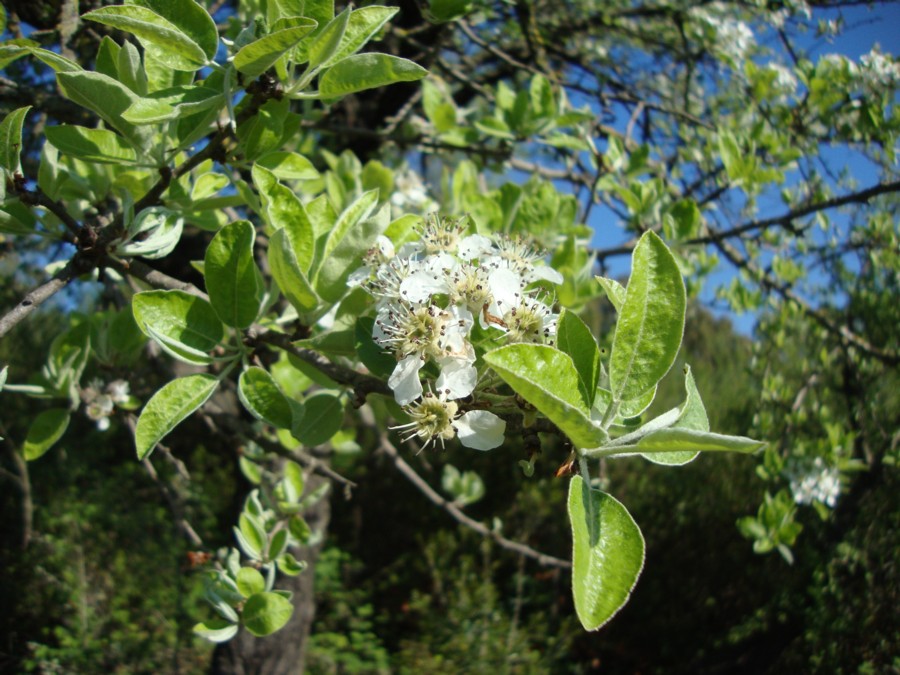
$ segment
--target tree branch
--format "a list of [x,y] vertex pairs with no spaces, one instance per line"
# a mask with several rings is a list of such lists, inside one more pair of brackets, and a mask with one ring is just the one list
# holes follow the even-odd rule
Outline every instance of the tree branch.
[[446,500],[431,487],[400,455],[385,433],[380,434],[379,450],[390,457],[396,468],[431,502],[446,512],[459,523],[473,530],[482,536],[490,539],[502,548],[533,559],[543,566],[571,569],[571,562],[539,552],[526,545],[507,539],[495,531],[468,516],[452,503]]
[[62,289],[78,276],[88,270],[83,269],[82,259],[76,255],[67,265],[49,280],[31,291],[12,309],[5,314],[0,320],[0,338],[4,337],[9,331],[47,300]]

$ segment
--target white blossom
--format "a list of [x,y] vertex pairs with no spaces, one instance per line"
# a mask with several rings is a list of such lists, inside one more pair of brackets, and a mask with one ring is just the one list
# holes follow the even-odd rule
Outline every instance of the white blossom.
[[809,504],[815,501],[821,502],[831,508],[835,507],[839,496],[841,487],[840,474],[837,468],[827,466],[821,457],[817,457],[811,462],[799,462],[786,472],[789,479],[791,489],[795,502],[799,504]]
[[472,410],[465,413],[458,419],[452,422],[461,443],[465,446],[473,449],[486,451],[500,446],[504,441],[506,422],[496,415],[490,412],[481,410]]

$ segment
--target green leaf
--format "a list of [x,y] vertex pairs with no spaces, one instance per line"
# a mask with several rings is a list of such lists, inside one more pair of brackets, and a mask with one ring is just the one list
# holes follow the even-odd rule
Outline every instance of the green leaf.
[[0,166],[11,174],[21,171],[20,156],[22,148],[22,134],[25,118],[32,106],[26,106],[14,110],[5,116],[0,125]]
[[302,314],[313,311],[319,305],[319,299],[309,282],[298,260],[297,251],[299,247],[295,245],[295,237],[300,238],[303,234],[298,234],[296,226],[301,224],[295,222],[294,225],[284,227],[276,231],[270,238],[268,252],[268,262],[273,278],[281,291],[298,313]]
[[276,151],[267,153],[256,160],[256,164],[269,170],[278,180],[310,180],[319,178],[320,174],[309,159],[295,152]]
[[587,451],[586,455],[592,457],[616,456],[633,454],[670,453],[725,452],[753,453],[765,446],[764,442],[741,436],[732,436],[697,430],[669,426],[648,433],[634,442],[623,442],[624,436],[604,446]]
[[370,372],[377,377],[388,378],[396,366],[397,362],[394,356],[375,343],[372,337],[372,333],[374,325],[374,317],[360,317],[357,321],[355,327],[355,346],[358,357]]
[[620,313],[626,297],[626,289],[617,280],[598,276],[594,276],[604,290],[607,297],[615,309],[617,313]]
[[286,459],[284,467],[284,477],[283,481],[285,486],[285,499],[291,503],[297,503],[303,493],[305,485],[305,480],[302,468],[297,463]]
[[327,23],[308,48],[309,68],[314,68],[329,61],[339,48],[348,24],[351,12],[349,7]]
[[83,72],[82,67],[73,61],[54,52],[46,49],[34,47],[30,49],[32,55],[46,65],[53,69],[56,73],[77,72]]
[[256,593],[248,599],[242,611],[242,621],[247,630],[252,634],[258,637],[269,635],[279,630],[290,620],[294,608],[290,601],[281,595],[273,592]]
[[305,561],[301,562],[296,560],[296,558],[290,553],[285,553],[280,557],[276,561],[279,571],[288,576],[296,576],[305,570],[308,564]]
[[[262,560],[262,556],[267,543],[267,537],[261,523],[252,515],[246,511],[239,516],[238,527],[234,529],[239,542],[247,555],[257,560]],[[257,494],[257,490],[250,494]]]
[[564,310],[559,318],[557,326],[557,347],[571,357],[578,374],[580,391],[588,408],[592,406],[601,370],[601,356],[599,348],[590,330],[580,317],[569,310]]
[[355,53],[363,46],[399,11],[399,7],[369,6],[352,11],[337,50],[319,65],[325,66],[336,62]]
[[262,74],[275,64],[281,57],[296,46],[302,39],[316,28],[316,22],[311,19],[302,19],[302,24],[276,31],[242,47],[234,57],[233,62],[236,69],[248,78],[255,78]]
[[[137,5],[121,5],[104,7],[84,14],[82,18],[125,31],[135,35],[149,56],[174,70],[192,72],[206,65],[210,59],[199,45],[177,26],[150,9]],[[192,0],[188,0],[183,6],[196,4]]]
[[234,637],[237,633],[239,629],[239,625],[223,618],[216,618],[201,623],[197,623],[193,628],[193,632],[197,635],[211,642],[216,643],[226,642]]
[[[685,376],[686,399],[679,412],[679,419],[672,426],[676,428],[690,429],[705,432],[709,431],[709,423],[706,411],[695,383],[690,367],[685,367]],[[658,453],[644,455],[646,459],[657,464],[670,465],[682,465],[691,462],[699,455],[699,451],[688,452]]]
[[109,77],[95,72],[78,71],[80,72],[61,72],[57,74],[57,81],[63,94],[77,104],[94,112],[102,119],[141,148],[148,139],[151,132],[147,130],[142,131],[123,119],[123,114],[140,98],[124,85]]
[[610,620],[627,602],[644,565],[645,545],[641,531],[624,506],[611,496],[586,485],[579,475],[571,479],[568,500],[568,512],[573,532],[573,564],[572,575],[573,595],[577,615],[585,630],[597,630]]
[[168,383],[155,393],[142,410],[135,429],[136,454],[139,460],[145,459],[160,441],[182,421],[199,408],[210,398],[218,384],[217,378],[207,374],[195,374],[179,378]]
[[158,342],[162,348],[173,356],[192,364],[206,365],[214,360],[210,353],[224,338],[224,327],[210,304],[201,298],[176,290],[164,291],[149,291],[136,294],[133,299],[132,307],[136,323],[142,332]]
[[348,94],[400,82],[415,81],[427,76],[427,70],[409,60],[390,55],[378,53],[364,53],[345,58],[327,70],[320,80],[319,93],[324,98],[338,98]]
[[274,149],[280,145],[285,132],[284,125],[288,118],[290,107],[290,101],[286,98],[281,99],[271,99],[265,102],[254,115],[239,125],[237,129],[237,135],[240,142],[240,148],[247,161],[253,161],[257,157]]
[[305,272],[309,271],[315,251],[314,231],[308,215],[301,201],[291,190],[279,183],[272,172],[259,164],[255,164],[252,170],[253,181],[259,191],[264,212],[263,214],[272,231],[285,228],[294,255],[300,268]]
[[[327,301],[336,302],[347,292],[347,279],[352,271],[360,266],[362,255],[373,246],[378,235],[382,234],[389,224],[389,206],[385,206],[374,217],[355,221],[333,248],[329,247],[334,238],[330,236],[325,248],[326,253],[318,270],[314,284],[319,295]],[[344,220],[348,212],[355,211],[361,201],[372,195],[377,201],[377,193],[370,192],[365,194],[345,211],[338,220],[332,234],[339,232],[343,227]],[[368,213],[367,208],[360,213]],[[351,221],[357,217],[352,214]]]
[[670,369],[678,352],[683,334],[686,300],[684,283],[675,259],[663,242],[655,233],[648,231],[639,240],[632,257],[632,274],[626,290],[626,297],[620,312],[610,358],[610,388],[615,400],[634,399],[655,386]]
[[199,85],[182,85],[153,92],[133,102],[123,113],[124,120],[136,125],[154,124],[191,115],[206,110],[222,107],[225,103],[225,97],[222,91]]
[[146,7],[169,21],[201,47],[208,60],[213,60],[217,52],[219,41],[218,31],[215,22],[206,10],[199,4],[191,0],[129,0],[130,3]]
[[118,53],[115,79],[119,80],[135,93],[141,96],[146,96],[148,87],[147,75],[143,65],[142,58],[136,47],[130,42],[126,41]]
[[553,347],[533,344],[515,344],[502,347],[485,354],[485,361],[520,395],[558,426],[578,448],[596,448],[607,439],[605,432],[591,422],[589,411],[580,393],[579,376],[571,357]]
[[265,589],[265,580],[261,573],[256,569],[251,567],[242,567],[237,574],[236,582],[238,589],[243,596],[247,598],[258,593],[262,593]]
[[23,455],[26,461],[32,461],[42,456],[62,437],[70,421],[70,411],[62,408],[54,408],[42,412],[36,416],[29,427],[23,447]]
[[425,15],[428,21],[435,23],[443,23],[455,20],[463,17],[471,11],[473,4],[472,0],[429,0],[427,9]]
[[225,225],[214,237],[207,248],[204,261],[204,275],[211,305],[221,320],[227,325],[244,330],[253,323],[259,311],[261,289],[259,284],[260,276],[253,259],[254,229],[250,221],[240,220]]
[[132,164],[136,159],[136,152],[130,143],[114,132],[103,129],[92,129],[74,125],[46,126],[45,133],[48,141],[61,152],[66,155],[89,162],[117,164]]
[[344,416],[342,398],[330,392],[317,392],[304,399],[304,413],[301,428],[295,429],[293,435],[302,443],[308,446],[317,446],[326,442],[339,431],[343,424]]
[[253,366],[246,369],[240,376],[239,381],[238,395],[245,408],[257,418],[277,428],[291,429],[293,416],[291,407],[287,398],[282,392],[272,376],[266,370]]

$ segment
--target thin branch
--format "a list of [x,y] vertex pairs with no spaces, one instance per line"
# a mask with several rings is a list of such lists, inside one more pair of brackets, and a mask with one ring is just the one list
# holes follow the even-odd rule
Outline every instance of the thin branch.
[[179,290],[206,300],[209,296],[189,282],[184,282],[152,268],[142,261],[130,258],[127,262],[108,256],[102,261],[104,266],[114,270],[124,276],[131,276],[145,282],[155,288],[167,290]]
[[296,346],[287,334],[251,327],[247,332],[247,341],[251,344],[267,344],[280,348],[314,367],[337,383],[353,388],[357,398],[356,404],[362,405],[367,395],[373,393],[391,396],[392,392],[388,385],[380,379],[368,374],[360,373],[350,368],[333,363],[315,351]]
[[459,523],[473,530],[482,536],[490,539],[503,548],[533,559],[543,566],[571,569],[571,562],[542,553],[526,545],[507,539],[498,533],[466,515],[456,506],[442,497],[401,457],[397,449],[390,441],[386,434],[382,433],[380,437],[379,450],[389,456],[397,469],[431,502],[446,512]]
[[4,337],[10,330],[51,297],[61,290],[84,271],[81,259],[77,255],[61,270],[49,280],[31,291],[12,309],[0,319],[0,338]]

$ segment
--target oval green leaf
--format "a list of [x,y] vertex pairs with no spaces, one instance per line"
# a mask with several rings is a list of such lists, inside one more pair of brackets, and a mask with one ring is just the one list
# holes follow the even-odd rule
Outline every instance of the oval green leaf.
[[235,636],[239,629],[239,625],[223,618],[216,618],[194,625],[193,632],[197,635],[211,642],[216,643],[226,642]]
[[428,71],[410,60],[382,53],[364,53],[345,58],[327,70],[320,80],[319,93],[324,98],[338,98],[351,93],[401,82],[416,81],[425,77]]
[[31,461],[37,459],[47,452],[63,435],[70,421],[70,413],[67,409],[59,408],[54,408],[42,412],[35,417],[30,426],[23,447],[23,455],[26,461]]
[[253,259],[254,229],[250,221],[240,220],[226,225],[217,233],[208,246],[205,257],[204,274],[211,305],[221,320],[227,325],[244,330],[253,323],[259,311],[260,294],[259,275]]
[[587,407],[591,407],[596,393],[601,367],[601,356],[599,348],[590,330],[580,317],[569,310],[564,310],[558,321],[556,346],[570,356],[575,366],[579,380],[579,387]]
[[22,148],[22,134],[25,118],[32,106],[25,106],[12,111],[0,123],[0,165],[11,174],[20,170],[20,155]]
[[586,485],[580,475],[571,479],[568,500],[568,512],[573,532],[573,560],[572,579],[574,603],[579,620],[586,630],[596,630],[603,626],[626,604],[644,566],[645,546],[641,531],[624,506],[611,496]]
[[302,24],[276,31],[244,46],[236,54],[233,61],[235,68],[245,76],[251,78],[256,78],[276,63],[280,58],[294,47],[307,35],[317,27],[316,21],[310,19],[303,19]]
[[663,242],[655,233],[648,231],[642,236],[633,253],[632,260],[632,274],[627,287],[625,300],[620,312],[610,358],[610,378],[611,390],[615,400],[634,399],[655,386],[669,370],[674,362],[682,340],[685,319],[686,293],[682,277],[674,257]]
[[237,574],[236,582],[238,589],[243,596],[248,598],[254,594],[261,593],[265,590],[265,580],[261,573],[256,569],[251,567],[242,567]]
[[[149,56],[174,70],[193,72],[206,64],[208,59],[202,48],[192,39],[171,22],[150,9],[136,5],[121,5],[101,8],[84,14],[82,18],[125,31],[135,35]],[[184,5],[196,3],[184,1]]]
[[204,365],[214,361],[210,353],[224,338],[224,327],[210,304],[201,298],[181,291],[149,291],[136,294],[133,299],[132,307],[136,323],[142,332],[156,341],[169,353],[181,360],[198,365]]
[[592,448],[601,445],[607,438],[605,433],[591,422],[589,411],[580,393],[579,375],[570,356],[550,346],[531,344],[515,344],[505,346],[487,353],[484,359],[515,391],[547,417],[580,448]]
[[344,415],[343,404],[340,397],[330,392],[318,392],[308,396],[304,402],[304,412],[301,427],[294,430],[293,435],[302,443],[309,446],[321,445],[331,439],[340,429],[343,424]]
[[119,135],[111,131],[103,129],[92,129],[74,125],[46,126],[45,133],[48,141],[62,153],[69,156],[89,162],[119,164],[126,164],[133,163],[137,157],[132,145]]
[[246,409],[257,418],[277,428],[291,429],[293,416],[291,407],[287,398],[282,392],[272,376],[264,369],[254,366],[245,370],[240,376],[238,390],[239,398]]
[[217,388],[218,380],[209,374],[195,374],[173,380],[160,389],[147,403],[141,413],[135,429],[135,441],[138,460],[144,460],[152,451],[158,442],[168,434],[176,426],[205,403]]
[[269,635],[279,630],[290,620],[294,608],[290,601],[284,597],[274,592],[256,593],[248,599],[242,611],[242,621],[247,630],[252,634],[258,637]]

